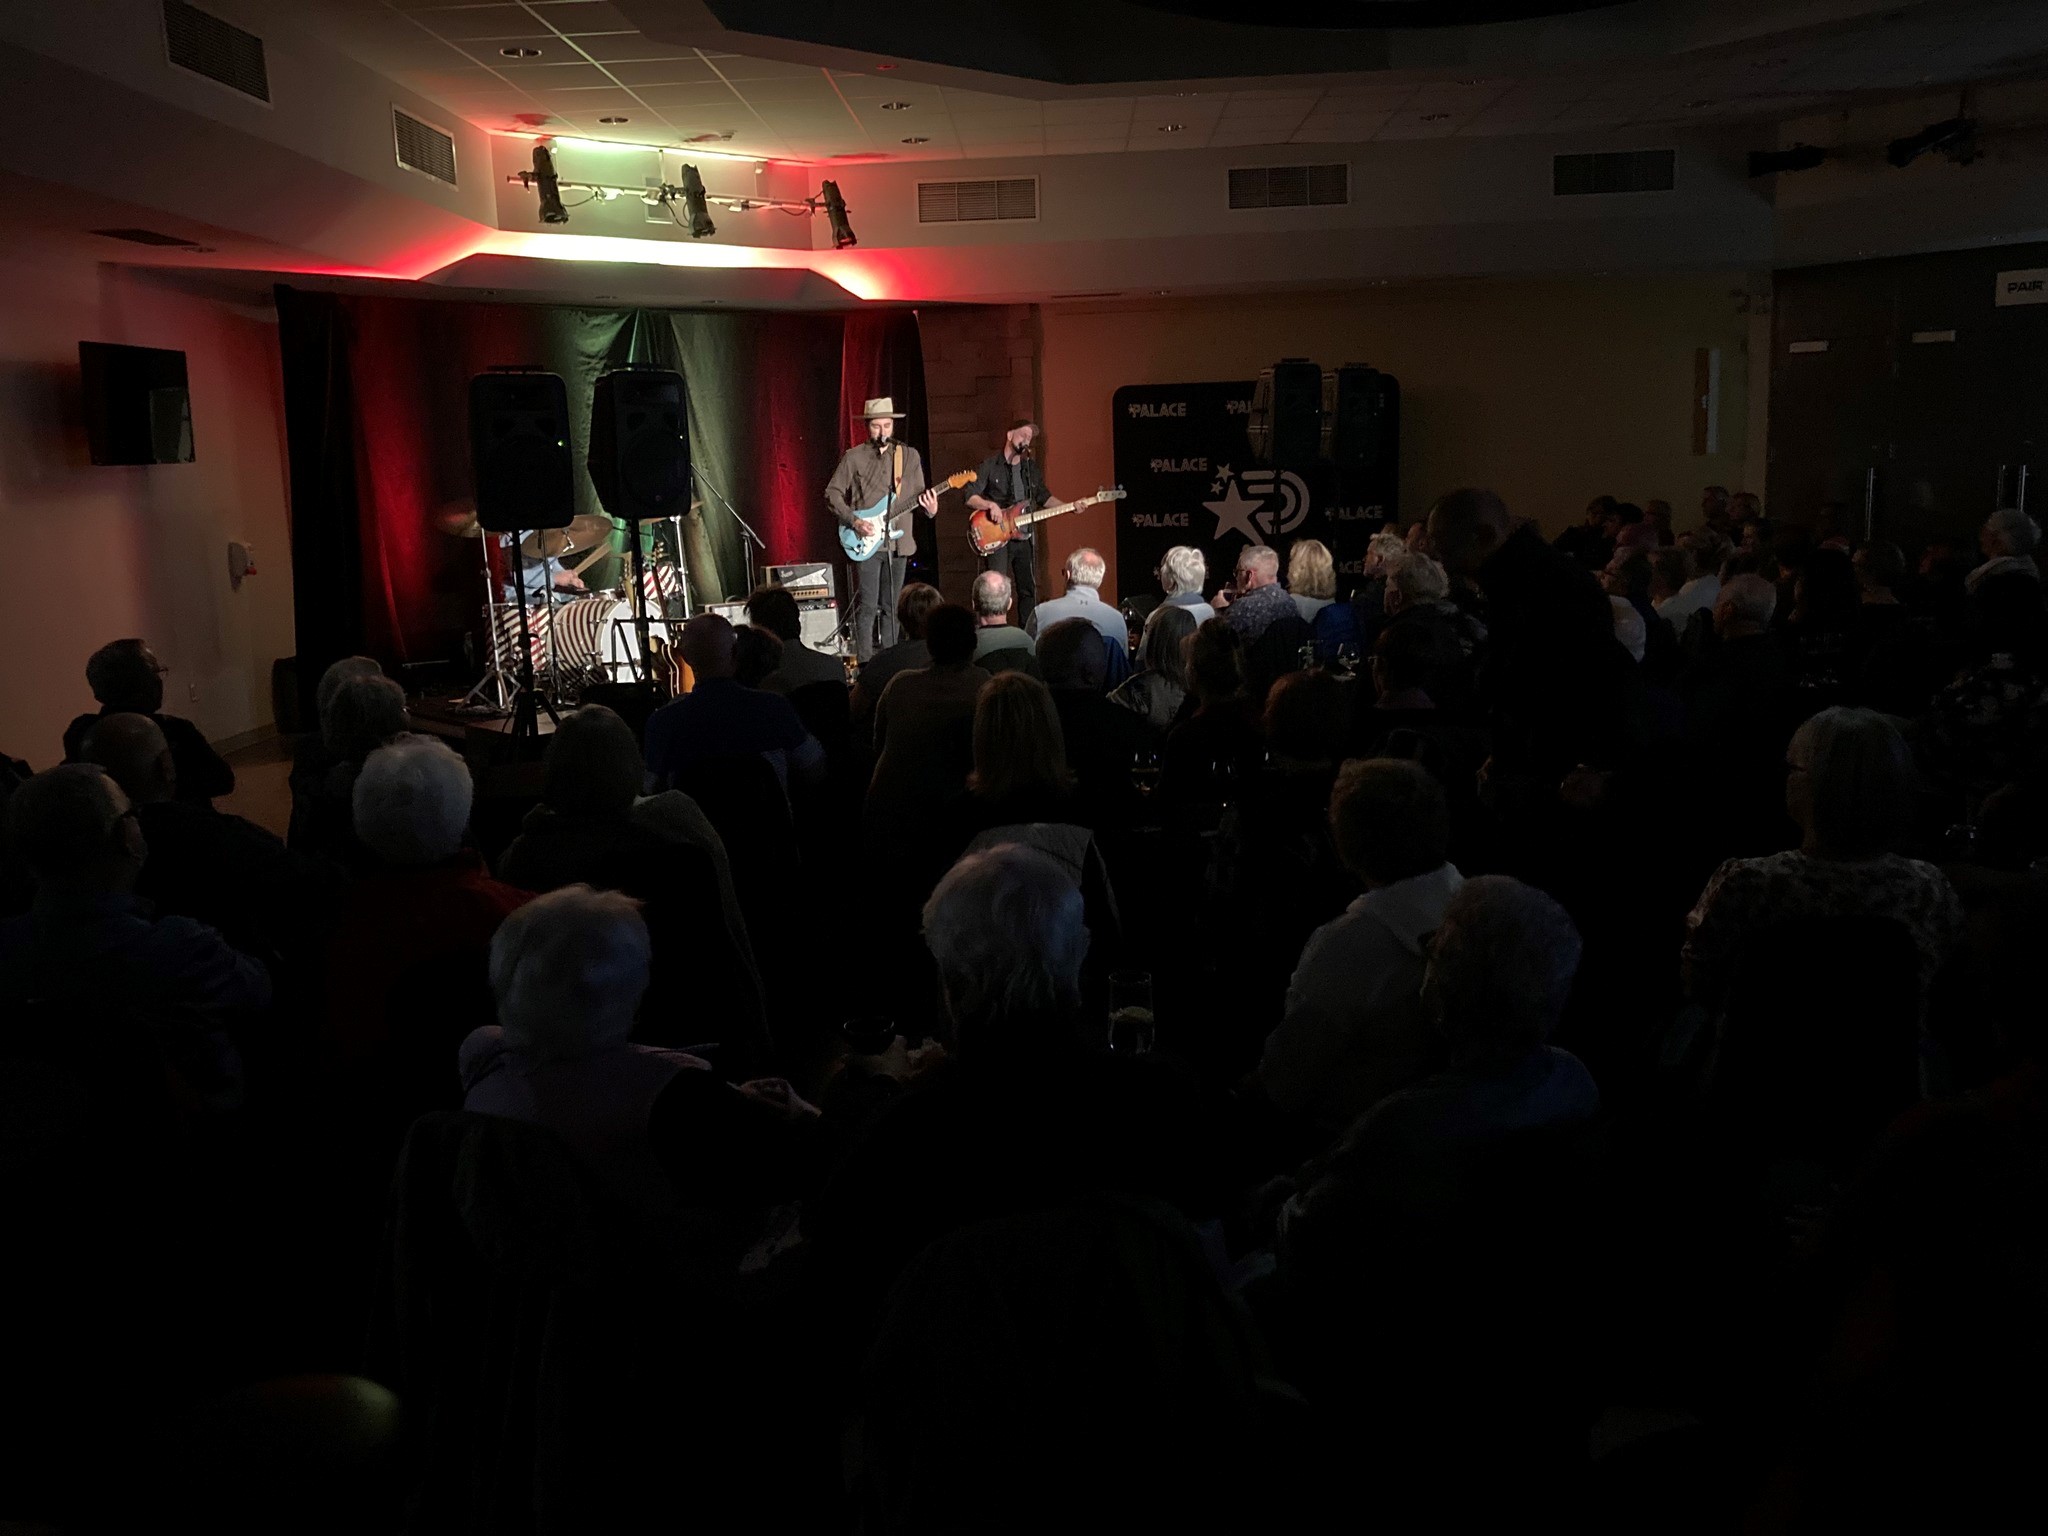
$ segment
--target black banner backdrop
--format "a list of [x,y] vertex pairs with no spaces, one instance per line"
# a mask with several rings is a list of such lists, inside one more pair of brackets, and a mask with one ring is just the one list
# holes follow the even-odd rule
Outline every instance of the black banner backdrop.
[[1398,456],[1392,455],[1370,469],[1343,476],[1328,461],[1287,471],[1254,464],[1247,434],[1255,381],[1123,386],[1113,396],[1113,449],[1116,478],[1128,497],[1115,505],[1119,585],[1124,596],[1148,592],[1159,560],[1173,545],[1188,544],[1204,551],[1213,587],[1231,574],[1239,551],[1251,543],[1264,543],[1285,555],[1295,538],[1317,538],[1330,548],[1337,563],[1340,595],[1348,592],[1361,571],[1370,535],[1397,513]]

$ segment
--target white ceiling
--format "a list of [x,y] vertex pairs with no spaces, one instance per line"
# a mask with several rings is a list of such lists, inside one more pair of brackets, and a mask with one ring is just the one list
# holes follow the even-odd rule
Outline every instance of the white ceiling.
[[[1429,78],[1423,71],[1141,95],[1048,98],[949,88],[887,70],[864,74],[650,40],[610,0],[548,0],[462,5],[416,0],[251,0],[243,8],[279,12],[377,70],[486,130],[546,128],[585,137],[658,144],[697,142],[741,155],[817,162],[836,158],[953,159],[1530,134],[1783,120],[1866,94],[1915,90],[2015,71],[2048,56],[2048,5],[2034,0],[1945,0],[1713,50],[1476,79]],[[506,57],[505,49],[537,49],[537,58]]]

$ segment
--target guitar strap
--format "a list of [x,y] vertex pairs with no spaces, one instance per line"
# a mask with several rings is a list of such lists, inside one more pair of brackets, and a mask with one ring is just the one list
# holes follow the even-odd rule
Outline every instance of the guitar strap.
[[[903,450],[901,444],[895,444],[892,454],[892,476],[889,521],[893,524],[896,518],[903,515],[896,510],[896,501],[900,496],[903,478]],[[906,516],[904,526],[908,526],[908,520]]]

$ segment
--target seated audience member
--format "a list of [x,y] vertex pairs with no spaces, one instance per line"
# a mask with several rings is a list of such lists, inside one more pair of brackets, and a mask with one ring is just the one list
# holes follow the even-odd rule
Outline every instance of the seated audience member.
[[1663,680],[1675,672],[1677,664],[1676,639],[1673,627],[1658,614],[1653,599],[1654,570],[1651,551],[1639,545],[1619,549],[1603,575],[1602,584],[1610,596],[1625,599],[1638,614],[1643,628],[1645,655],[1636,659],[1646,661],[1655,676]]
[[1821,701],[1843,698],[1860,673],[1863,631],[1860,624],[1861,594],[1850,555],[1839,549],[1820,547],[1807,552],[1793,581],[1793,605],[1783,626],[1783,637],[1793,669],[1800,685]]
[[1712,552],[1705,539],[1659,551],[1652,556],[1650,594],[1656,614],[1668,624],[1676,637],[1683,640],[1696,615],[1710,615],[1719,591],[1718,561],[1706,563]]
[[1197,625],[1215,616],[1215,610],[1205,599],[1203,593],[1207,575],[1206,559],[1200,551],[1190,546],[1178,545],[1167,549],[1157,570],[1157,577],[1165,595],[1164,604],[1187,609],[1192,614]]
[[1217,611],[1250,649],[1277,618],[1300,617],[1289,593],[1280,583],[1279,555],[1264,545],[1252,545],[1238,555],[1232,588],[1218,594]]
[[1803,714],[1798,691],[1777,635],[1769,628],[1778,601],[1775,587],[1761,576],[1745,573],[1732,576],[1722,584],[1713,614],[1714,643],[1680,681],[1686,714],[1684,733],[1687,771],[1695,781],[1695,801],[1704,809],[1702,845],[1714,849],[1762,853],[1783,842],[1784,748]]
[[163,712],[165,667],[141,639],[121,639],[103,646],[87,660],[86,680],[101,708],[96,714],[82,715],[73,720],[64,733],[65,762],[80,762],[85,736],[97,719],[113,714],[130,713],[150,716],[163,732],[178,766],[179,798],[205,803],[233,791],[235,780],[232,768],[219,756],[192,722]]
[[1389,526],[1370,536],[1360,581],[1352,596],[1354,638],[1360,645],[1364,654],[1368,654],[1386,620],[1385,606],[1385,580],[1389,563],[1407,553],[1407,547],[1400,532]]
[[1288,557],[1286,586],[1301,618],[1313,625],[1323,609],[1331,604],[1336,594],[1336,576],[1334,560],[1327,546],[1315,539],[1299,539],[1291,546]]
[[1284,1020],[1267,1040],[1257,1075],[1273,1104],[1333,1137],[1385,1096],[1423,1078],[1442,1055],[1440,1040],[1422,1008],[1421,991],[1431,939],[1464,879],[1447,858],[1450,817],[1442,788],[1418,763],[1374,759],[1346,764],[1330,800],[1329,817],[1339,856],[1367,888],[1337,919],[1318,928],[1305,946],[1288,987]]
[[350,677],[382,675],[381,664],[373,658],[358,655],[338,659],[324,671],[316,687],[314,728],[294,742],[293,763],[289,779],[293,804],[293,823],[286,840],[296,848],[301,839],[298,827],[302,803],[310,801],[334,763],[325,746],[324,735],[335,695]]
[[1609,526],[1618,503],[1614,497],[1601,494],[1588,503],[1581,523],[1568,528],[1553,541],[1553,548],[1592,571],[1603,570],[1614,553],[1614,540]]
[[1642,616],[1624,596],[1610,596],[1616,640],[1638,665],[1644,662],[1647,646],[1647,632]]
[[960,792],[972,767],[976,698],[990,675],[974,663],[975,627],[971,613],[956,604],[941,604],[926,619],[926,640],[931,660],[929,667],[898,672],[876,706],[874,721],[875,768],[867,792],[863,818],[869,839],[878,847],[926,812],[943,805]]
[[1168,733],[1161,752],[1161,772],[1156,794],[1164,805],[1182,813],[1218,806],[1234,796],[1239,781],[1255,770],[1265,751],[1258,704],[1248,693],[1244,640],[1220,615],[1197,628],[1188,648],[1189,693],[1179,720]]
[[749,624],[737,627],[734,632],[734,680],[743,688],[762,689],[767,679],[779,669],[783,646],[779,638],[766,629]]
[[1082,814],[1076,798],[1074,773],[1068,766],[1060,720],[1051,693],[1039,679],[1005,673],[979,690],[973,721],[973,765],[963,793],[950,809],[960,819],[951,853],[955,858],[973,836],[989,828],[1035,822],[1075,822]]
[[845,670],[839,658],[813,649],[802,641],[801,613],[796,600],[787,589],[775,584],[757,587],[747,600],[746,613],[751,624],[777,637],[783,645],[776,668],[763,679],[760,686],[773,693],[787,694],[812,683],[833,683],[845,686]]
[[856,1359],[898,1274],[925,1245],[971,1222],[1097,1193],[1164,1199],[1185,1198],[1185,1171],[1195,1165],[1171,1072],[1155,1061],[1107,1056],[1082,1018],[1082,972],[1091,943],[1081,892],[1067,870],[1037,850],[1001,844],[961,859],[940,881],[923,908],[923,933],[937,970],[945,1060],[884,1111],[848,1155],[805,1220],[814,1248],[810,1279],[854,1332],[846,1342]]
[[693,690],[654,712],[646,728],[646,750],[649,787],[656,790],[672,788],[686,769],[704,760],[759,755],[772,767],[785,787],[819,780],[825,771],[825,755],[785,699],[739,683],[736,678],[736,634],[727,620],[715,614],[699,614],[684,625],[679,649],[696,676]]
[[[469,768],[445,743],[425,736],[404,736],[370,754],[353,788],[354,833],[374,865],[344,893],[329,940],[326,989],[329,1034],[345,1059],[372,1069],[392,1051],[415,1067],[431,1063],[435,1080],[452,1085],[453,1045],[478,1021],[489,942],[504,918],[531,898],[529,893],[491,879],[481,855],[463,846],[474,794]],[[389,1088],[402,1097],[417,1085],[393,1072]]]
[[1427,682],[1439,707],[1461,707],[1471,700],[1473,688],[1472,667],[1486,640],[1486,626],[1451,600],[1449,577],[1443,566],[1429,555],[1403,552],[1386,561],[1383,604],[1385,619],[1382,633],[1398,627],[1432,632],[1431,654],[1443,658]]
[[939,590],[925,583],[915,582],[905,584],[897,600],[896,615],[903,637],[894,644],[878,651],[861,666],[852,696],[852,714],[856,721],[867,722],[890,680],[901,671],[930,666],[931,658],[926,643],[925,628],[928,617],[944,600]]
[[1227,833],[1214,874],[1244,909],[1243,930],[1254,948],[1271,957],[1272,1003],[1260,1005],[1270,1018],[1287,964],[1313,929],[1355,895],[1356,884],[1343,867],[1331,836],[1328,809],[1348,733],[1346,688],[1328,671],[1316,669],[1284,675],[1270,688],[1261,721],[1266,760],[1244,783],[1234,823],[1225,823]]
[[1910,752],[1896,728],[1885,718],[1865,710],[1831,708],[1801,724],[1787,750],[1786,807],[1803,836],[1799,848],[1766,856],[1730,859],[1714,872],[1688,919],[1683,961],[1687,991],[1708,1008],[1718,1008],[1726,996],[1747,939],[1773,924],[1816,917],[1870,916],[1895,920],[1910,934],[1918,952],[1922,996],[1955,945],[1963,918],[1955,892],[1939,869],[1893,851],[1911,825],[1914,782]]
[[158,917],[133,893],[149,853],[133,809],[116,783],[97,765],[73,764],[36,774],[8,797],[9,837],[37,883],[32,912],[0,925],[0,1013],[37,1001],[136,1016],[152,1030],[163,1059],[209,1108],[229,1109],[240,1096],[240,1058],[219,1026],[224,1018],[265,1008],[271,1000],[271,980],[263,964],[231,948],[216,931],[184,916]]
[[699,1056],[635,1043],[632,1038],[653,965],[653,941],[633,898],[576,884],[539,896],[506,918],[489,947],[489,977],[498,1023],[478,1027],[458,1051],[464,1109],[542,1125],[557,1133],[594,1177],[612,1209],[637,1224],[639,1239],[655,1251],[711,1277],[732,1275],[753,1231],[691,1213],[691,1209],[780,1197],[794,1182],[785,1108],[804,1115],[809,1107],[783,1094],[751,1093],[717,1081]]
[[175,761],[159,727],[145,714],[118,714],[103,718],[86,736],[84,757],[103,768],[128,797],[149,851],[134,891],[164,913],[193,918],[219,930],[239,949],[260,955],[292,947],[303,935],[321,886],[303,861],[295,861],[278,838],[252,822],[207,806],[176,800]]
[[545,747],[541,798],[497,863],[499,878],[524,891],[547,892],[577,883],[622,892],[643,902],[642,916],[656,940],[653,982],[642,1039],[704,1041],[707,1019],[729,1049],[757,1060],[767,1051],[761,983],[723,842],[697,803],[678,790],[641,799],[645,763],[629,726],[610,709],[589,704],[564,716]]
[[1985,560],[1969,572],[1965,581],[1967,590],[1973,595],[1985,581],[2006,576],[2024,577],[2039,584],[2040,572],[2035,557],[2040,541],[2040,528],[2025,512],[2015,508],[2002,508],[1991,515],[1981,527],[1978,544]]
[[[1583,1469],[1602,1350],[1594,1344],[1600,1319],[1592,1133],[1601,1097],[1584,1065],[1550,1044],[1579,966],[1581,938],[1566,911],[1548,895],[1503,875],[1469,879],[1442,909],[1421,991],[1449,1058],[1449,1069],[1388,1094],[1359,1117],[1335,1148],[1303,1171],[1281,1217],[1276,1256],[1286,1299],[1267,1311],[1288,1377],[1347,1429],[1381,1448],[1389,1509],[1480,1515],[1494,1529],[1571,1498]],[[1499,1307],[1499,1275],[1509,1268],[1520,1277],[1515,1307]],[[1467,1478],[1475,1455],[1512,1477]],[[1368,1371],[1375,1389],[1355,1390]]]
[[1676,543],[1672,524],[1673,510],[1669,502],[1661,499],[1652,499],[1643,504],[1645,519],[1655,533],[1656,547],[1670,547]]
[[1902,607],[1898,590],[1904,583],[1907,571],[1904,553],[1896,543],[1880,540],[1860,545],[1852,554],[1852,566],[1859,586],[1859,600],[1864,606],[1883,607]]
[[1174,723],[1188,694],[1187,647],[1199,623],[1192,608],[1168,603],[1156,608],[1146,621],[1138,651],[1138,671],[1109,694],[1109,699],[1141,717],[1156,732],[1162,734]]
[[1730,512],[1730,495],[1726,487],[1711,485],[1702,489],[1701,508],[1703,526],[1715,532],[1732,543],[1732,535],[1735,525]]
[[[1097,630],[1071,618],[1040,630],[1038,645],[1040,675],[1051,694],[1059,717],[1067,755],[1090,824],[1102,828],[1124,825],[1135,813],[1137,796],[1131,775],[1135,754],[1151,746],[1151,734],[1145,723],[1130,711],[1111,703],[1105,695],[1106,655]],[[1049,605],[1040,603],[1034,615],[1043,615]]]
[[403,687],[380,672],[351,671],[337,680],[322,710],[317,773],[295,782],[289,845],[293,851],[324,859],[350,869],[362,860],[353,832],[352,789],[369,755],[405,732],[409,724]]
[[1919,746],[1944,787],[1974,800],[2004,784],[2031,781],[2048,768],[2048,621],[2033,579],[2010,574],[1980,583],[1967,601],[1971,635],[1982,659],[1936,690]]
[[1014,598],[1014,587],[1009,577],[1000,571],[988,570],[976,576],[971,588],[971,602],[976,624],[974,662],[991,675],[1013,669],[1037,676],[1034,639],[1021,628],[1009,622],[1009,614]]
[[1103,636],[1120,646],[1128,645],[1128,625],[1120,612],[1102,600],[1099,593],[1107,574],[1106,563],[1098,551],[1083,546],[1069,556],[1065,566],[1065,595],[1037,603],[1024,628],[1030,636],[1041,639],[1057,624],[1078,619],[1087,621]]
[[1634,503],[1618,503],[1609,521],[1614,533],[1616,553],[1631,550],[1645,550],[1656,547],[1658,542],[1656,526],[1650,522],[1644,509]]

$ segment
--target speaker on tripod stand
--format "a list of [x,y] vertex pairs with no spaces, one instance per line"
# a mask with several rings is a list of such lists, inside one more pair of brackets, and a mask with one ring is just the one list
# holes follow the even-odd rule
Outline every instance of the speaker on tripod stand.
[[567,526],[573,518],[573,471],[566,390],[559,375],[526,369],[500,369],[473,377],[470,388],[470,439],[477,522],[487,532],[511,535],[508,560],[518,610],[519,680],[513,707],[513,739],[538,736],[537,711],[544,707],[553,721],[553,707],[537,697],[534,684],[522,534]]
[[[587,467],[604,509],[628,524],[633,622],[645,682],[654,681],[656,656],[646,608],[645,547],[638,524],[648,520],[683,519],[690,510],[692,479],[684,382],[679,373],[665,369],[627,368],[606,373],[597,380],[593,398]],[[682,525],[678,520],[674,551],[687,612],[690,575]]]

